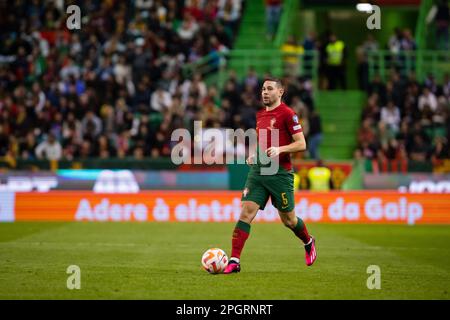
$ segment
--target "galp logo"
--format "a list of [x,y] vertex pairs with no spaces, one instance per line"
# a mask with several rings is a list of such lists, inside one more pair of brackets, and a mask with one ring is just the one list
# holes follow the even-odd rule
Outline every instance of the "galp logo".
[[371,14],[367,20],[366,25],[369,30],[377,29],[381,29],[381,11],[379,6],[370,4],[368,3],[361,3],[356,5],[356,7],[358,11],[367,13]]

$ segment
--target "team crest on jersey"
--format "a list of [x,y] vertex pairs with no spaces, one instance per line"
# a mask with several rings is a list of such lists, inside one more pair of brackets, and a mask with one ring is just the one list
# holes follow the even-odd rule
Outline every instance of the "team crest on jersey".
[[274,126],[276,122],[276,118],[272,118],[270,121],[270,125],[269,129],[275,129],[275,127]]
[[249,191],[248,187],[247,189],[246,187],[243,191],[244,198],[245,197],[246,197]]
[[296,115],[294,115],[293,118],[293,122],[298,124],[299,122],[298,116]]

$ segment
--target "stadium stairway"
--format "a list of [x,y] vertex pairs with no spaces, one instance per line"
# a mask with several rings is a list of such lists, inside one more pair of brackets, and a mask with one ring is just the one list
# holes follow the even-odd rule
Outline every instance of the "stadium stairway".
[[[273,49],[274,47],[273,41],[266,38],[266,31],[265,8],[264,1],[246,1],[245,7],[241,21],[239,31],[233,49],[236,50],[258,50]],[[240,77],[244,76],[248,71],[241,61],[235,61],[232,57],[229,62],[229,69],[234,69]],[[256,65],[255,68],[257,72],[261,74],[266,71],[267,66],[261,66]]]
[[319,91],[315,96],[315,104],[321,118],[323,137],[321,145],[319,150],[321,159],[327,160],[351,159],[357,143],[357,131],[360,125],[360,121],[361,113],[367,98],[366,93],[362,91],[352,90],[341,91],[337,90],[335,91]]
[[254,50],[263,49],[269,49],[273,48],[273,43],[266,38],[265,6],[263,1],[247,1],[243,14],[240,26],[240,30],[234,47],[236,49],[250,49]]

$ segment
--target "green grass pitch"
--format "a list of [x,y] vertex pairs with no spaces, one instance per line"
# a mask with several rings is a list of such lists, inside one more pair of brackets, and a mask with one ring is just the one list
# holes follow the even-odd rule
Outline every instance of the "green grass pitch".
[[[309,230],[317,239],[318,261],[311,267],[305,267],[303,248],[290,230],[279,224],[253,224],[250,237],[243,252],[241,273],[229,275],[211,275],[201,269],[201,256],[208,247],[220,247],[230,254],[230,240],[234,224],[228,223],[17,223],[0,223],[0,299],[7,299],[450,299],[450,226],[413,226],[308,224]],[[81,269],[81,290],[68,290],[65,284],[70,275],[66,273],[68,265],[78,265]],[[369,290],[366,285],[368,265],[378,265],[381,270],[381,289]]]

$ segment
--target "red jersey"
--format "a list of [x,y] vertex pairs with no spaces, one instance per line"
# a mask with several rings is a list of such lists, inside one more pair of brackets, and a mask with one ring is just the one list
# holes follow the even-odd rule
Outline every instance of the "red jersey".
[[[282,102],[278,107],[268,112],[265,108],[257,112],[256,117],[257,122],[256,129],[258,137],[258,145],[263,145],[260,147],[266,149],[272,146],[270,130],[274,129],[278,129],[279,141],[278,146],[276,143],[272,145],[279,147],[290,144],[293,140],[292,137],[294,134],[302,132],[302,128],[300,124],[297,116],[293,110]],[[279,164],[288,171],[292,170],[291,158],[289,153],[283,153],[279,155]],[[266,129],[266,134],[260,135],[260,130]],[[267,140],[267,145],[264,140],[260,141],[261,138]]]

